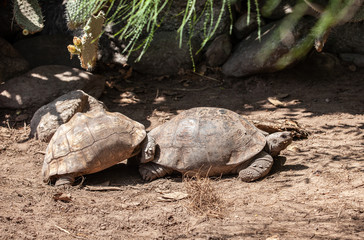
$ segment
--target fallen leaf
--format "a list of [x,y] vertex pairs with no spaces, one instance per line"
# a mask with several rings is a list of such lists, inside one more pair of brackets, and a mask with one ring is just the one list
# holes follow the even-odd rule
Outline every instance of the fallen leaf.
[[175,192],[171,193],[166,193],[161,196],[162,197],[157,198],[162,201],[174,201],[181,200],[187,197],[188,195],[187,193],[179,192]]
[[273,97],[268,97],[268,98],[267,100],[272,104],[275,106],[280,107],[285,107],[286,105],[286,104],[277,99]]

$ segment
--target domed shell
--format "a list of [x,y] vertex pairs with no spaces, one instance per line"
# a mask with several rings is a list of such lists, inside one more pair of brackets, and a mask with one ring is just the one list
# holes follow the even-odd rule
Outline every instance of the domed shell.
[[148,134],[155,139],[157,145],[155,158],[153,162],[173,169],[181,172],[185,172],[189,170],[197,170],[207,166],[220,168],[220,170],[225,166],[234,166],[252,158],[257,154],[262,151],[266,144],[266,139],[262,132],[238,114],[230,110],[219,108],[200,107],[184,111],[168,122],[152,130]]
[[42,171],[43,178],[46,183],[63,175],[70,174],[75,177],[100,171],[118,163],[123,160],[133,156],[136,149],[146,136],[146,132],[143,125],[127,117],[120,113],[115,112],[111,113],[104,110],[100,110],[87,113],[77,113],[72,117],[70,121],[60,126],[52,138],[46,150]]

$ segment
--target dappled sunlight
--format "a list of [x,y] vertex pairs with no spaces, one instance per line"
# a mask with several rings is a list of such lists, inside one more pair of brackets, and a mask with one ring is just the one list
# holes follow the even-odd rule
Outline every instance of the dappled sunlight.
[[32,78],[33,77],[41,80],[47,80],[49,79],[45,76],[38,73],[32,73],[30,74]]

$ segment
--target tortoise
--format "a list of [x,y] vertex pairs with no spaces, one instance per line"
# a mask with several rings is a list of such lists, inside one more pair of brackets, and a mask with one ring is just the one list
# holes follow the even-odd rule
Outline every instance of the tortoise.
[[85,113],[77,113],[66,123],[60,126],[50,141],[47,147],[43,165],[42,172],[44,182],[51,183],[55,182],[55,186],[68,184],[71,185],[76,177],[86,174],[91,174],[103,170],[139,153],[140,152],[141,142],[145,139],[146,135],[145,126],[133,120],[118,112],[109,112],[100,108],[100,109]]
[[169,121],[155,128],[148,133],[146,139],[142,144],[142,148],[140,159],[139,172],[144,180],[150,181],[176,171],[188,176],[192,176],[198,173],[202,176],[219,176],[225,174],[239,174],[239,178],[243,181],[250,182],[266,176],[269,172],[273,164],[273,156],[276,156],[292,142],[292,137],[290,132],[277,132],[269,135],[257,128],[240,115],[230,110],[221,108],[203,107],[199,107],[184,111]]

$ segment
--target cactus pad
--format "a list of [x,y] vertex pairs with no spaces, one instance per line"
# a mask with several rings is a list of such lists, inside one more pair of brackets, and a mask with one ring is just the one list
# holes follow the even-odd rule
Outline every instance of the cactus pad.
[[102,31],[103,24],[105,20],[105,15],[101,10],[97,16],[91,16],[87,23],[83,29],[84,33],[82,38],[74,37],[73,41],[74,45],[70,45],[67,47],[69,52],[73,55],[78,55],[81,62],[81,67],[85,69],[90,70],[95,67],[97,58],[98,41]]
[[43,21],[43,16],[41,10],[41,9],[37,0],[14,0],[14,4],[13,9],[14,13],[14,17],[19,26],[31,34],[38,32],[42,30],[44,26]]
[[91,15],[95,12],[99,11],[103,5],[105,1],[95,0],[68,0],[65,5],[66,9],[67,26],[71,30],[77,29],[79,27],[85,24],[88,19],[90,19]]

